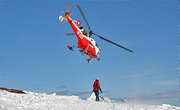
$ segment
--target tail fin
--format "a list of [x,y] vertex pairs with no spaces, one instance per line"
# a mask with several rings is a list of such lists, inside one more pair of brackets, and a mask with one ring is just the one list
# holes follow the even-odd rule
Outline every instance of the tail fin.
[[63,25],[67,20],[65,17],[62,17],[62,13],[64,13],[62,10],[60,17],[59,15],[59,20],[60,20]]

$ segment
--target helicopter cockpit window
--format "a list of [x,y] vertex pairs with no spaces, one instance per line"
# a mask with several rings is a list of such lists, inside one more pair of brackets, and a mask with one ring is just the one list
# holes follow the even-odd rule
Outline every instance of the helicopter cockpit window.
[[101,52],[100,46],[96,43],[96,47],[99,49],[97,55],[99,56]]
[[100,46],[96,43],[97,48],[100,48]]

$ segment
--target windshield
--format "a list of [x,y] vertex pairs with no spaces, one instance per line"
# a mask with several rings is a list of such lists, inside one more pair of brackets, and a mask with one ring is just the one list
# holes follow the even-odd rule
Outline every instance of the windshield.
[[100,46],[96,43],[97,48],[101,49],[100,48]]
[[99,56],[101,52],[100,46],[96,43],[96,47],[99,49],[97,55]]

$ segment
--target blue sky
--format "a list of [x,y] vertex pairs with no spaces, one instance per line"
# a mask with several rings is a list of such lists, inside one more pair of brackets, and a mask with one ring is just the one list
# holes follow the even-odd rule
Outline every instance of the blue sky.
[[[45,93],[49,93],[56,92],[57,94],[68,95],[78,95],[83,98],[87,98],[92,93],[92,85],[95,79],[99,78],[103,92],[102,96],[118,100],[122,98],[126,98],[129,100],[145,101],[153,104],[168,103],[174,105],[178,105],[179,77],[179,37],[179,14],[178,10],[179,2],[178,0],[168,1],[169,0],[145,1],[90,1],[38,1],[33,0],[29,1],[0,1],[0,11],[0,29],[1,33],[0,42],[0,86],[10,88],[36,92]],[[100,57],[100,61],[92,60],[92,64],[88,64],[85,59],[88,57],[82,56],[77,48],[74,53],[65,46],[69,45],[71,46],[77,43],[77,39],[76,36],[65,36],[65,33],[74,32],[68,23],[63,24],[57,19],[62,11],[66,12],[66,6],[69,5],[71,13],[75,13],[72,19],[81,21],[81,24],[87,31],[88,29],[82,17],[75,4],[79,4],[91,28],[95,33],[122,45],[134,51],[134,54],[113,45],[94,36],[92,36],[100,46],[102,51]]]

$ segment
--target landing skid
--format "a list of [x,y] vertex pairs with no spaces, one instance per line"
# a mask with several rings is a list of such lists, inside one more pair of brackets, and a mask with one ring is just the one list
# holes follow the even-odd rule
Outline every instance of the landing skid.
[[74,51],[72,47],[70,46],[66,46],[72,51]]
[[[91,57],[90,59],[86,59],[87,62],[92,64],[91,61]],[[97,58],[98,62],[100,59],[101,58]]]
[[87,62],[92,64],[91,61],[91,59],[86,59]]
[[101,58],[97,58],[98,62],[100,59]]

